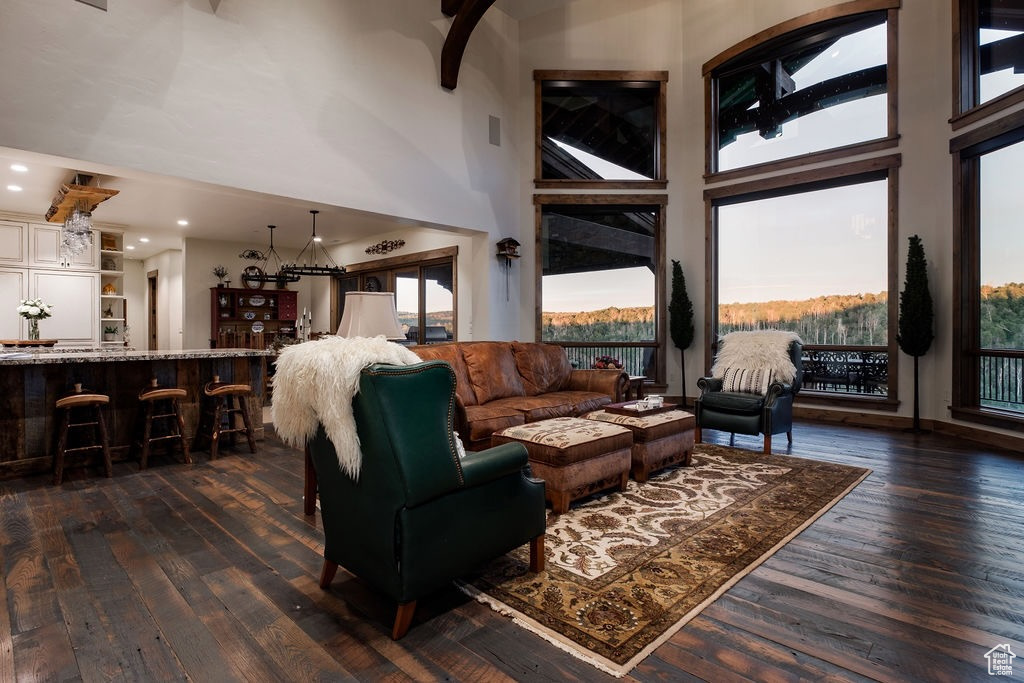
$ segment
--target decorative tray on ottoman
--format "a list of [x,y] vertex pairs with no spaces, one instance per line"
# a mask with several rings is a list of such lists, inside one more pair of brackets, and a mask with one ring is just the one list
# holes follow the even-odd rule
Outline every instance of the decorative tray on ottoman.
[[678,404],[666,403],[659,407],[652,407],[644,409],[637,409],[635,400],[624,402],[608,404],[602,407],[606,412],[616,414],[640,417],[664,412],[676,409]]

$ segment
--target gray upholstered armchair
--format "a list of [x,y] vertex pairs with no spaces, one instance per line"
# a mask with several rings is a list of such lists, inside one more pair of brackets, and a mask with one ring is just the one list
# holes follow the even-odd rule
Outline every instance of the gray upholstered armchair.
[[729,333],[722,338],[711,376],[700,378],[697,383],[701,393],[695,401],[696,432],[695,441],[702,442],[702,429],[714,429],[728,432],[764,436],[763,452],[771,453],[772,434],[785,433],[792,444],[792,409],[794,397],[802,386],[802,342],[796,334],[768,329],[763,331]]
[[329,587],[339,564],[399,603],[391,638],[402,638],[411,623],[417,599],[476,569],[480,564],[521,545],[530,543],[530,571],[542,571],[545,524],[544,482],[530,477],[526,450],[519,444],[507,444],[459,457],[452,432],[455,401],[455,374],[446,362],[434,361],[404,366],[372,365],[362,371],[352,406],[363,457],[357,480],[341,470],[334,445],[321,425],[307,447],[316,470],[325,541],[321,588]]

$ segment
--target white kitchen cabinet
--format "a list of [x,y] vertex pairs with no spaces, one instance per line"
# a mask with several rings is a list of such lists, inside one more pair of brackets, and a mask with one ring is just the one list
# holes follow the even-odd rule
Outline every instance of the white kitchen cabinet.
[[20,301],[27,298],[28,288],[28,280],[27,271],[22,268],[14,268],[0,267],[0,304],[4,307],[0,312],[0,339],[21,339],[27,332],[27,325],[24,318],[17,313],[16,309]]
[[99,317],[96,312],[100,293],[100,274],[96,273],[33,269],[29,271],[30,281],[30,297],[40,299],[54,307],[52,316],[39,322],[40,336],[45,339],[58,339],[63,344],[99,344]]
[[28,264],[28,223],[0,220],[0,266],[23,266]]
[[93,244],[89,246],[80,254],[70,257],[63,256],[61,249],[61,235],[62,225],[56,224],[33,224],[29,226],[29,243],[30,265],[39,268],[52,268],[99,271],[99,230],[93,230]]

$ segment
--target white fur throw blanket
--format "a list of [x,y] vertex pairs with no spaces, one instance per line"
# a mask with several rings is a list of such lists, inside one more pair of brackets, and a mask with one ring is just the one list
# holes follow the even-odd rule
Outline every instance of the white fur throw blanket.
[[722,378],[727,368],[742,368],[750,370],[770,369],[775,380],[785,383],[790,383],[795,379],[796,369],[789,355],[789,344],[794,341],[802,344],[800,337],[793,332],[776,330],[763,330],[759,331],[739,331],[726,334],[719,342],[719,350],[712,368],[712,377]]
[[318,423],[322,424],[336,451],[341,469],[353,479],[358,479],[361,466],[361,450],[351,406],[352,399],[358,391],[360,372],[373,363],[408,365],[421,362],[420,358],[403,346],[389,342],[382,336],[371,338],[345,338],[332,336],[313,341],[285,347],[277,358],[271,412],[275,432],[287,444],[301,449],[315,435]]

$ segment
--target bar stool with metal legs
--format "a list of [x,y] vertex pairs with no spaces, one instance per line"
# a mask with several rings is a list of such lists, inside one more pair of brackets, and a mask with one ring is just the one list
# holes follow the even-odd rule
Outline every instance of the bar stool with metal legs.
[[[106,477],[112,477],[112,463],[107,431],[101,407],[109,403],[109,396],[83,389],[81,383],[75,383],[73,392],[57,400],[54,407],[61,412],[60,421],[60,428],[57,446],[54,456],[54,484],[59,486],[62,482],[66,455],[82,453],[87,451],[100,450],[103,455]],[[72,429],[79,431],[86,427],[92,427],[92,437],[98,440],[95,443],[68,448],[68,436]]]
[[[196,436],[195,447],[199,448],[200,439],[209,439],[211,459],[216,459],[220,437],[228,434],[230,445],[234,446],[237,432],[245,433],[251,453],[256,453],[254,432],[248,411],[248,398],[251,393],[251,387],[247,384],[222,383],[219,376],[215,375],[212,381],[207,383],[204,388],[204,394],[210,399],[206,403]],[[243,426],[237,426],[237,419],[240,415]]]
[[[153,378],[150,385],[139,392],[139,401],[144,405],[139,470],[146,469],[152,443],[168,440],[176,440],[180,443],[185,463],[192,463],[189,447],[185,434],[184,421],[180,412],[179,400],[188,396],[185,389],[170,387],[160,387],[157,379]],[[164,431],[155,437],[153,430],[154,422],[163,420],[167,426]]]

